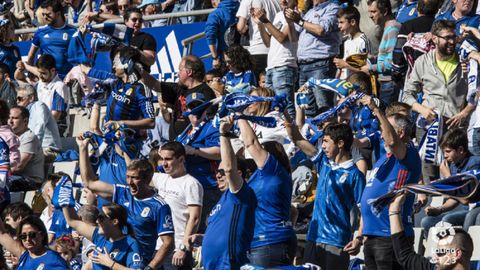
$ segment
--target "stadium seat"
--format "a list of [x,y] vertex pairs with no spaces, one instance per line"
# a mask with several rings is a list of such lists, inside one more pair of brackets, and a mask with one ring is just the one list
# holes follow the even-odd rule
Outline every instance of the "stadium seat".
[[480,259],[480,239],[479,241],[478,235],[480,235],[480,226],[470,226],[468,230],[468,232],[472,237],[474,245],[474,248],[471,260],[474,261],[479,261]]
[[52,165],[54,165],[54,171],[55,173],[59,172],[63,172],[67,174],[72,178],[73,182],[75,182],[75,178],[76,178],[74,173],[78,162],[76,161],[68,161],[66,162],[56,162]]

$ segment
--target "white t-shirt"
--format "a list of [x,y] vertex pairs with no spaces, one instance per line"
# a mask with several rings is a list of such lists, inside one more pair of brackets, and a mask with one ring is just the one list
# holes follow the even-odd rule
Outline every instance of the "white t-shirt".
[[[173,222],[175,233],[175,247],[178,249],[183,240],[185,229],[189,216],[188,205],[197,205],[202,206],[203,196],[203,188],[196,178],[188,174],[177,178],[172,178],[170,175],[162,173],[155,173],[152,180],[154,187],[158,190],[158,194],[167,202],[171,209]],[[159,247],[158,242],[156,247]]]
[[277,0],[242,0],[236,15],[236,17],[242,17],[246,19],[248,23],[249,41],[249,45],[248,50],[251,55],[268,54],[268,49],[263,42],[260,32],[258,29],[258,25],[250,19],[250,10],[252,7],[257,8],[261,8],[265,9],[266,16],[270,21],[274,20],[276,14],[282,10]]
[[[296,50],[297,52],[298,42],[290,42],[288,38],[281,44],[275,37],[271,36],[270,43],[270,49],[268,55],[267,70],[276,67],[286,66],[297,67]],[[277,13],[273,21],[272,25],[282,32],[288,25],[285,18],[283,11]]]
[[[37,85],[37,90],[38,100],[46,104],[50,110],[54,110],[59,111],[59,106],[54,106],[58,108],[52,108],[52,105],[60,103],[56,100],[58,97],[62,98],[66,106],[69,101],[69,94],[66,86],[61,79],[57,75],[50,83],[46,83],[39,81]],[[59,96],[55,96],[56,93]]]
[[[361,33],[360,35],[354,38],[352,38],[349,34],[348,36],[344,43],[344,55],[343,60],[346,60],[349,56],[357,54],[363,54],[367,53],[367,54],[371,53],[371,45],[369,40],[365,34]],[[341,74],[340,79],[346,79],[351,73],[351,71],[347,69],[342,69],[342,73]]]

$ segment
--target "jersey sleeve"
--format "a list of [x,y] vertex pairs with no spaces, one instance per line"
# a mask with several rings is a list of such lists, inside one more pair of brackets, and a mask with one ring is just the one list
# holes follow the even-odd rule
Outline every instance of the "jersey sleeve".
[[96,227],[92,235],[92,243],[96,246],[101,247],[99,248],[103,247],[104,243],[104,237],[98,233],[98,227]]
[[166,204],[159,209],[157,219],[157,231],[158,235],[162,235],[173,234],[174,230],[172,216],[170,207]]
[[34,34],[32,42],[32,45],[38,48],[39,46],[40,48],[40,34],[38,30],[34,33]]
[[212,126],[210,126],[210,131],[205,141],[205,147],[219,147],[220,145],[220,140],[219,142],[220,135],[218,129]]
[[143,84],[139,84],[138,88],[136,92],[136,98],[141,111],[142,111],[143,118],[153,119],[155,118],[154,109],[151,99],[151,92],[150,90],[145,88]]
[[130,269],[144,269],[145,265],[144,266],[144,261],[141,255],[141,250],[139,244],[134,240],[132,240],[132,244],[130,245],[130,249],[128,252],[126,260],[126,264],[125,266]]
[[52,111],[55,111],[66,112],[66,108],[67,109],[65,97],[66,97],[66,90],[63,84],[62,85],[61,89],[60,87],[56,89],[53,95],[52,104],[51,109],[52,107]]
[[125,201],[127,200],[126,197],[126,192],[128,192],[126,186],[122,185],[113,185],[114,189],[113,195],[112,198],[112,202],[116,203],[117,204],[121,204]]
[[244,182],[241,188],[238,192],[234,193],[232,193],[239,201],[248,205],[255,206],[256,204],[256,199],[254,191],[251,188],[246,182]]
[[186,190],[186,201],[187,205],[197,205],[202,206],[203,200],[203,188],[201,184],[195,179],[192,177],[189,182],[189,184]]
[[366,180],[364,174],[359,171],[357,171],[352,180],[352,186],[354,198],[355,201],[358,205],[361,201],[361,198],[366,184]]

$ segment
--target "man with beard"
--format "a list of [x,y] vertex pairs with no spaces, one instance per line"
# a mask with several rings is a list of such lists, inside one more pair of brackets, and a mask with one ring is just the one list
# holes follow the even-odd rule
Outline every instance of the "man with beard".
[[[132,227],[142,250],[142,257],[147,265],[144,270],[156,269],[163,263],[174,246],[174,231],[170,207],[149,185],[152,179],[154,173],[153,168],[147,160],[134,160],[127,166],[126,177],[126,185],[112,184],[97,180],[91,165],[88,154],[88,149],[89,139],[85,139],[82,135],[77,137],[77,143],[79,147],[79,160],[81,176],[85,186],[97,195],[125,207],[128,211],[128,222]],[[162,242],[158,250],[154,249],[159,238]]]
[[[449,129],[459,126],[466,121],[475,108],[472,104],[465,107],[465,100],[468,88],[467,77],[462,75],[462,70],[458,56],[455,50],[457,42],[457,37],[455,33],[455,22],[444,20],[438,20],[432,26],[433,41],[437,48],[419,57],[415,62],[414,68],[405,83],[403,101],[412,107],[413,111],[418,113],[424,117],[429,123],[435,120],[438,114],[448,119],[445,122]],[[430,180],[438,178],[438,166],[423,164],[423,180]],[[416,137],[421,139],[426,131],[422,128],[417,128]],[[421,92],[423,92],[423,101],[419,104],[417,96]]]

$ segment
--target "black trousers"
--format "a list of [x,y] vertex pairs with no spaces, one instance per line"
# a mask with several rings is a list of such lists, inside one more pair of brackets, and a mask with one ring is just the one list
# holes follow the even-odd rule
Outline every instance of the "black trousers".
[[319,266],[323,269],[342,270],[347,270],[349,265],[349,256],[347,252],[343,251],[343,249],[339,247],[334,246],[325,244],[317,244],[308,240],[305,245],[304,257],[303,258],[303,263],[311,263]]
[[[364,244],[364,259],[367,270],[403,270],[404,268],[398,263],[394,253],[392,242],[390,237],[382,237],[368,236]],[[409,240],[411,245],[413,245],[414,239],[412,236]]]

